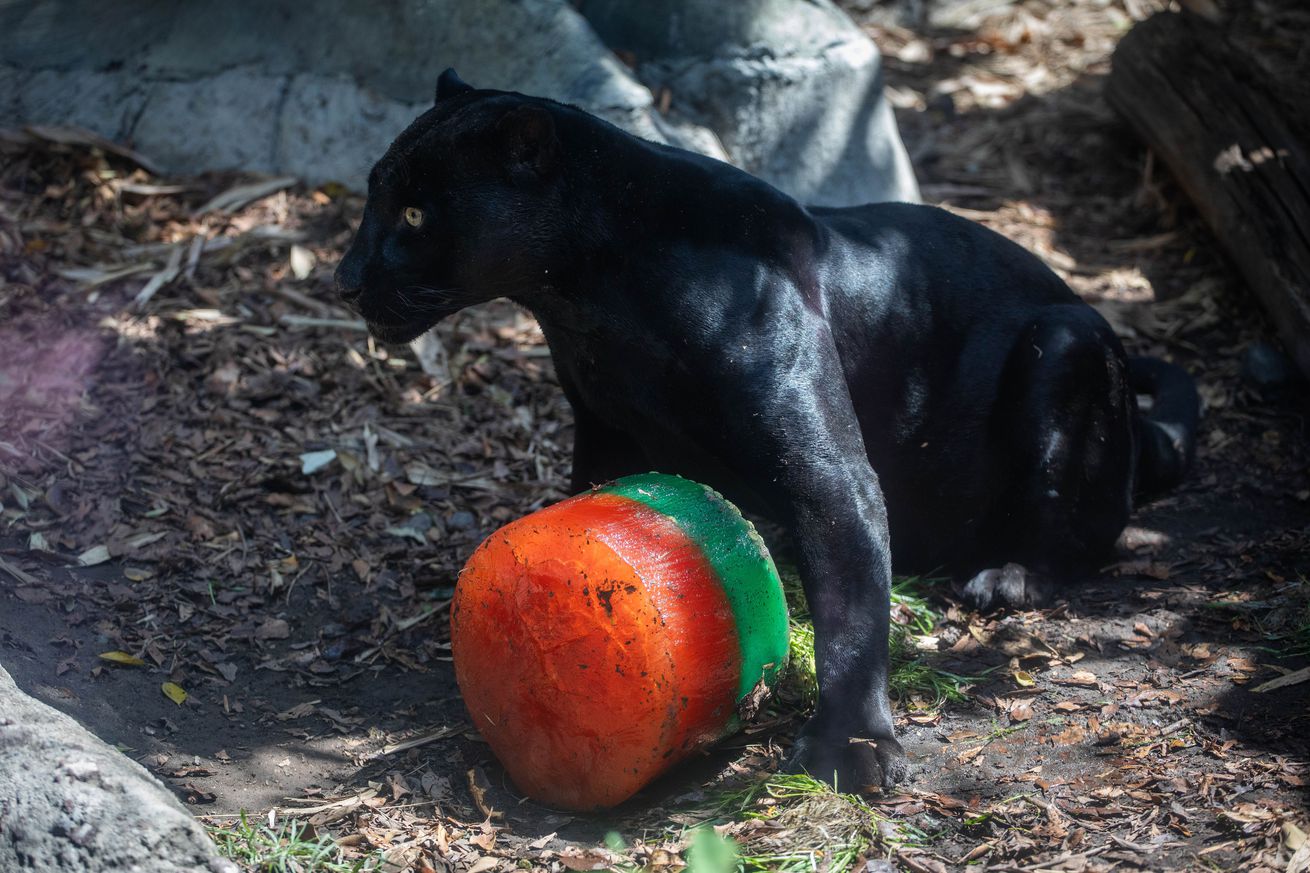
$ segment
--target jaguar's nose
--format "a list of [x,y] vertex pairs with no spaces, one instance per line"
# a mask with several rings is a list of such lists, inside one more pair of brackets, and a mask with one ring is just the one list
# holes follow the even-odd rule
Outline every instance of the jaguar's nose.
[[343,275],[343,270],[339,267],[335,274],[335,283],[338,296],[345,303],[352,306],[356,305],[362,293],[363,289],[359,283],[351,281],[349,276]]

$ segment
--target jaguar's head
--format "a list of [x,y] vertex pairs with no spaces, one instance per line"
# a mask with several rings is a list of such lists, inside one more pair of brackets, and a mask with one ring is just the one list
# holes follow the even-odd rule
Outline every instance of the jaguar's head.
[[374,336],[385,342],[408,342],[444,318],[468,306],[502,296],[528,295],[551,283],[550,267],[562,257],[557,249],[562,221],[560,168],[563,159],[549,102],[511,93],[473,89],[449,69],[438,80],[435,104],[397,138],[369,175],[367,200],[360,226],[334,277],[342,299],[363,316]]

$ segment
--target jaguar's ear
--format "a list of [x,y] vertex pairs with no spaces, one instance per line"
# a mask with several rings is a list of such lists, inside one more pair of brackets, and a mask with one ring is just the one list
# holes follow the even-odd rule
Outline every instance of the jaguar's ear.
[[471,86],[462,81],[453,67],[445,70],[439,77],[435,92],[435,102],[469,91],[475,90]]
[[496,131],[512,172],[527,170],[539,176],[547,176],[556,169],[561,159],[561,145],[556,134],[554,121],[549,111],[543,107],[535,105],[519,105],[508,112],[496,123]]

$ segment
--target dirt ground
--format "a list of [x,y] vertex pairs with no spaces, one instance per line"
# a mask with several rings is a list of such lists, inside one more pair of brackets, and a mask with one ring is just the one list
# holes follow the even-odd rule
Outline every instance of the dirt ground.
[[[444,359],[376,346],[331,296],[331,272],[362,206],[359,198],[334,187],[264,186],[250,177],[157,178],[128,154],[57,132],[0,139],[0,662],[25,690],[69,713],[149,767],[213,824],[246,810],[260,818],[306,817],[357,856],[384,849],[394,869],[681,867],[692,824],[707,822],[740,845],[747,867],[940,870],[1283,869],[1309,829],[1310,682],[1259,687],[1305,666],[1310,655],[1310,478],[1305,382],[1276,383],[1256,357],[1275,333],[1190,206],[1100,97],[1114,42],[1151,3],[1083,1],[989,5],[947,27],[870,12],[867,24],[886,54],[887,80],[926,198],[997,229],[1036,252],[1111,320],[1131,350],[1167,356],[1195,375],[1207,404],[1196,466],[1185,486],[1139,510],[1116,559],[1050,609],[991,617],[966,613],[944,583],[928,588],[937,626],[915,638],[925,669],[967,678],[961,699],[939,701],[922,685],[909,684],[897,708],[916,770],[910,783],[860,805],[835,796],[794,796],[770,782],[805,707],[781,700],[751,729],[605,816],[564,815],[519,799],[466,721],[450,669],[446,610],[456,573],[481,538],[508,520],[564,497],[573,428],[540,333],[528,315],[503,302],[465,312],[438,328]],[[167,681],[187,692],[180,705],[160,691]]]

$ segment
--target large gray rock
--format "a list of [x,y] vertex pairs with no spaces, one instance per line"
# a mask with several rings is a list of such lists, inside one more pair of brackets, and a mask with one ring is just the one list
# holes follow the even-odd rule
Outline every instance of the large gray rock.
[[62,873],[66,871],[150,871],[160,873],[239,873],[235,863],[219,857],[207,835],[175,797],[142,767],[85,730],[71,718],[21,692],[5,670],[0,667],[0,870],[7,872]]
[[[840,205],[882,199],[917,200],[917,187],[885,100],[877,48],[828,0],[582,0],[578,3],[614,47],[636,51],[644,84],[613,55],[569,0],[424,0],[380,5],[368,0],[231,0],[219,4],[175,0],[0,0],[0,124],[76,124],[132,146],[170,172],[240,169],[297,175],[312,183],[336,180],[361,189],[368,169],[407,123],[429,106],[436,76],[452,64],[474,86],[516,90],[578,105],[640,136],[732,160],[806,202]],[[673,93],[673,112],[659,113],[647,84]]]
[[127,143],[171,172],[235,169],[294,174],[314,183],[336,180],[361,189],[368,170],[399,131],[430,105],[437,75],[451,64],[475,86],[516,90],[573,103],[648,139],[692,147],[723,157],[711,135],[666,124],[653,107],[650,92],[605,48],[584,19],[564,0],[431,0],[379,6],[369,0],[268,0],[199,4],[182,0],[41,0],[0,6],[0,123],[74,124]]
[[715,131],[733,162],[806,202],[838,206],[885,200],[918,201],[918,185],[884,93],[880,54],[870,39],[830,0],[693,0],[580,0],[577,6],[611,47],[635,55],[639,78],[657,93],[667,90],[673,115]]

